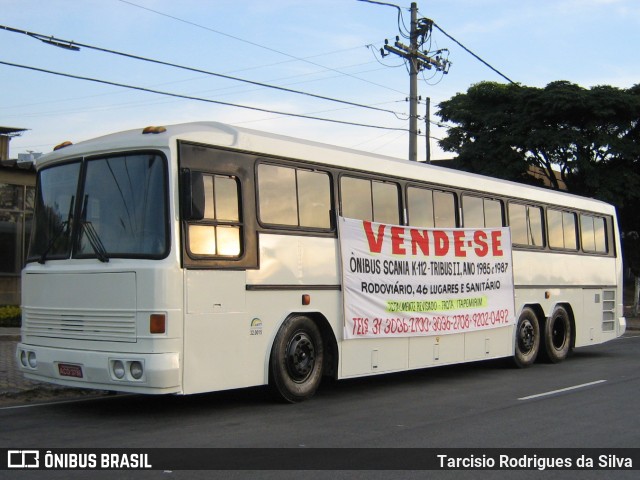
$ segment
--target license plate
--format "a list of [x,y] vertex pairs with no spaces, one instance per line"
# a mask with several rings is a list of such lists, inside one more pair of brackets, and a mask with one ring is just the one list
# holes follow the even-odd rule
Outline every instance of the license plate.
[[83,374],[81,366],[77,365],[66,364],[60,363],[58,366],[59,374],[62,376],[78,378],[83,378]]

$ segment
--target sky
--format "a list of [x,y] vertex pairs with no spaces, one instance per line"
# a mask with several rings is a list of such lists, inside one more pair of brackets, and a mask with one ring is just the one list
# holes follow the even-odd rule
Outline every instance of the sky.
[[[397,8],[352,0],[0,0],[0,25],[102,48],[362,105],[355,106],[142,61],[85,48],[75,51],[54,47],[29,36],[0,29],[0,79],[0,126],[29,129],[9,143],[11,158],[30,151],[46,153],[63,141],[79,141],[122,130],[195,121],[214,121],[408,159],[409,74],[403,60],[393,54],[381,59],[379,52],[386,38],[392,44],[400,33]],[[427,18],[512,81],[538,88],[562,79],[583,86],[610,85],[626,89],[640,82],[640,0],[419,0],[417,16]],[[419,96],[431,100],[431,140],[432,160],[451,158],[454,154],[440,150],[436,141],[447,133],[438,123],[437,105],[481,81],[508,82],[435,28],[424,49],[448,49],[449,74],[427,71],[419,75]],[[22,67],[30,67],[209,100],[209,102],[178,98],[36,71]],[[212,101],[367,125],[357,126],[290,116],[219,104]],[[418,145],[418,160],[426,159],[425,126],[426,106],[419,104],[421,136]],[[409,2],[386,1],[400,7],[405,25],[410,25]]]

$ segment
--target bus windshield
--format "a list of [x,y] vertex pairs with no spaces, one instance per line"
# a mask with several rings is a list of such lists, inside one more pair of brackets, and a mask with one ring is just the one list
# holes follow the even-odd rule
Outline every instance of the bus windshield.
[[51,259],[76,258],[97,258],[103,262],[115,257],[144,258],[164,258],[168,253],[168,228],[165,160],[160,155],[151,153],[137,153],[81,160],[41,170],[37,187],[34,228],[29,253],[29,261],[44,262]]

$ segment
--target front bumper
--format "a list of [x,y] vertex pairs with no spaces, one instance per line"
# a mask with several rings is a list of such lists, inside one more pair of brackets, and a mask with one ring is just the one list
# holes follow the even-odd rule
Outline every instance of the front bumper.
[[[180,355],[174,352],[148,354],[132,353],[121,353],[65,349],[37,346],[19,343],[16,351],[17,365],[27,379],[72,387],[127,392],[153,394],[182,393],[181,380]],[[116,373],[115,365],[125,367]],[[131,369],[133,364],[137,369]]]

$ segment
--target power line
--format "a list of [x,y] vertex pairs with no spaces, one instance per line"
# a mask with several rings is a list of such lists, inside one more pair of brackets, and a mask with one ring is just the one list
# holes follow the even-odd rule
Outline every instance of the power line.
[[183,19],[166,13],[143,6],[127,0],[118,0],[122,3],[148,11],[161,16],[205,30],[260,48],[282,55],[297,61],[301,61],[324,69],[338,73],[342,75],[362,81],[382,88],[403,94],[405,93],[394,89],[386,85],[379,84],[345,72],[311,61],[305,58],[298,57],[282,51],[233,35],[202,25],[192,21]]
[[[233,73],[241,72],[250,70],[259,69],[263,69],[269,67],[277,66],[285,64],[299,61],[298,59],[292,58],[293,59],[284,60],[272,63],[266,64],[253,64],[250,66],[239,69],[234,70]],[[314,58],[326,56],[333,55],[349,51],[361,49],[363,45],[360,45],[356,47],[350,47],[332,51],[328,52],[318,53],[307,57],[303,57],[302,60],[307,60],[311,58]],[[327,70],[327,69],[321,66],[322,70]],[[369,47],[366,44],[365,47]]]
[[451,40],[453,41],[479,61],[512,84],[516,84],[516,83],[491,65],[469,49],[463,45],[461,43],[446,32],[438,25],[434,21],[433,25],[442,33]]
[[198,101],[251,110],[281,115],[340,124],[386,130],[406,131],[406,129],[367,124],[337,120],[279,111],[257,107],[232,103],[192,96],[162,91],[105,80],[59,72],[49,70],[35,67],[7,62],[0,60],[0,64],[54,75],[97,83],[151,93],[190,100]]
[[385,2],[374,0],[357,0],[366,3],[376,4],[378,5],[389,6],[397,9],[398,19],[398,29],[401,35],[405,38],[410,40],[410,29],[407,28],[402,15],[402,10],[400,6],[393,4]]
[[208,27],[189,20],[188,20],[172,15],[125,0],[118,0],[121,2],[140,9],[186,24],[218,34],[244,43],[276,53],[280,54],[299,61],[304,61],[304,60],[279,50],[233,35]]
[[[25,104],[3,105],[4,109],[11,109],[57,103],[65,103],[71,100],[86,99],[114,95],[114,93],[101,93],[99,94],[94,94],[81,97],[75,96],[72,98],[65,98],[54,100],[40,101],[40,102]],[[238,90],[238,87],[223,87],[221,88],[204,90],[191,93],[204,94],[208,94],[214,92],[227,91],[221,95],[232,95],[238,93],[247,93],[258,89],[248,90]],[[330,77],[292,81],[281,85],[296,85],[304,83],[309,83],[322,81],[336,77],[338,75],[334,75]],[[315,75],[319,71],[315,71],[291,76],[276,78],[271,80],[277,82]],[[185,79],[178,80],[151,85],[150,87],[157,87],[192,81],[202,77],[193,77]],[[401,101],[388,101],[386,102],[380,102],[372,105],[379,105],[395,103],[399,103]],[[377,71],[380,69],[372,69],[368,70],[362,70],[358,73],[368,73]],[[370,64],[375,62],[367,62],[348,66],[351,67]],[[144,102],[138,102],[136,103],[144,105]]]
[[[164,102],[178,101],[181,99],[171,99],[167,100],[156,100],[150,102],[146,100],[136,101],[131,101],[117,104],[113,103],[103,107],[97,106],[90,108],[77,108],[69,110],[45,111],[40,110],[31,114],[11,115],[4,115],[9,118],[18,116],[23,117],[30,117],[58,115],[64,113],[69,113],[93,111],[111,110],[119,108],[133,108],[136,106],[157,105]],[[17,108],[33,106],[38,106],[53,103],[66,103],[70,100],[85,99],[116,95],[116,92],[111,92],[64,99],[54,100],[23,105],[19,105],[5,106],[5,109]],[[190,93],[193,95],[204,96],[208,96],[212,93],[218,92],[226,89],[217,89],[215,90],[204,90]],[[372,105],[396,104],[401,102],[396,100],[394,101],[380,102]],[[164,82],[166,83],[148,86],[152,88],[169,85],[177,82]],[[233,95],[237,92],[226,92],[228,93],[217,94],[216,97]],[[323,111],[306,112],[309,113],[323,113],[337,110],[325,110]],[[344,107],[338,110],[344,110],[357,107]],[[250,90],[244,90],[243,92],[252,91]],[[299,84],[304,82],[295,82]]]
[[[5,109],[44,105],[54,103],[66,103],[70,100],[83,99],[117,95],[116,91],[111,93],[104,93],[64,99],[46,101],[23,105],[16,105],[4,106]],[[99,107],[91,108],[88,110],[99,110],[112,109],[115,107],[124,107],[136,105],[160,104],[163,100],[150,102],[146,101],[129,102],[118,104],[110,103],[108,107]],[[196,92],[191,92],[192,95],[205,96],[209,97],[211,93],[213,93],[227,90],[227,93],[217,94],[216,97],[236,94],[231,89],[236,87],[226,87],[213,90],[203,90]],[[25,115],[28,117],[51,115],[70,112],[87,111],[87,109],[73,109],[75,110],[51,111],[48,112],[40,110],[30,115]],[[155,88],[189,80],[178,80],[180,81],[166,82],[147,86],[150,88]],[[306,73],[304,74],[274,79],[277,81],[285,80],[302,76],[312,75],[314,73]],[[393,101],[379,102],[372,105],[374,106],[399,103],[402,101],[397,100]],[[313,80],[306,80],[289,83],[292,84],[306,83],[310,81],[318,81],[324,79],[317,79]],[[330,109],[323,111],[315,111],[310,113],[324,113]],[[371,72],[376,70],[366,70],[359,73]],[[247,92],[253,90],[244,90],[241,92]],[[347,107],[351,109],[357,107]],[[174,101],[175,99],[168,101]]]
[[70,41],[33,32],[21,30],[0,24],[0,28],[13,33],[17,33],[26,35],[52,45],[68,49],[79,50],[80,47],[133,59],[161,65],[207,75],[240,82],[258,86],[320,99],[362,108],[394,114],[398,119],[399,113],[393,111],[329,97],[321,95],[268,84],[201,69],[150,58],[86,44],[74,41]]

